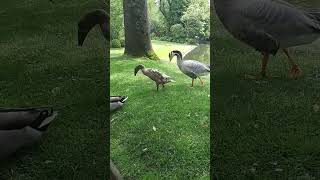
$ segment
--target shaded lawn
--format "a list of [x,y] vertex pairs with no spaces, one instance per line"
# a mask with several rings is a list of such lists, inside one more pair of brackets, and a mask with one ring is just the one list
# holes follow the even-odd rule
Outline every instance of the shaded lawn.
[[261,55],[250,48],[234,39],[224,31],[220,23],[215,22],[213,27],[215,32],[214,43],[216,57],[214,64],[214,87],[215,107],[213,133],[213,165],[215,174],[221,179],[320,179],[320,139],[319,135],[320,115],[318,108],[320,101],[319,91],[320,87],[319,69],[320,43],[318,42],[310,45],[293,48],[293,56],[305,75],[296,81],[287,79],[289,68],[286,57],[279,51],[278,56],[270,58],[267,74],[279,77],[262,80],[248,80],[243,78],[246,73],[254,74],[260,72]]
[[56,1],[54,5],[48,1],[36,0],[20,1],[12,0],[1,1],[0,22],[0,85],[0,99],[1,107],[22,107],[50,105],[59,111],[59,115],[50,127],[48,133],[40,144],[23,150],[10,159],[0,163],[0,179],[106,179],[106,167],[108,162],[106,137],[105,136],[107,115],[106,86],[106,42],[98,30],[91,32],[83,48],[77,47],[77,22],[83,13],[101,6],[95,1]]
[[[123,49],[111,49],[111,95],[126,95],[130,97],[122,109],[112,116],[111,135],[111,156],[122,172],[127,179],[209,179],[209,115],[210,109],[209,105],[210,101],[209,91],[210,87],[209,81],[209,77],[205,77],[206,87],[201,87],[198,79],[194,88],[190,87],[192,80],[180,72],[174,61],[170,63],[167,56],[170,51],[174,49],[178,49],[184,52],[189,50],[190,46],[165,42],[153,41],[153,46],[155,51],[162,60],[159,62],[142,59],[134,59],[121,56]],[[139,64],[143,64],[147,67],[156,68],[174,78],[177,82],[167,84],[163,90],[160,86],[158,93],[154,82],[143,76],[141,72],[134,76],[134,67]]]

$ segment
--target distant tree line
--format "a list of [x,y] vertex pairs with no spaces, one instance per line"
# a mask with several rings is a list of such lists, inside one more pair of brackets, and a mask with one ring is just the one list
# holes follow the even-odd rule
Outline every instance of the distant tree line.
[[[210,13],[209,0],[148,0],[148,9],[150,24],[150,28],[152,39],[163,40],[174,42],[185,43],[190,43],[192,44],[197,42],[200,40],[208,40],[210,35]],[[125,42],[124,37],[123,14],[123,0],[116,0],[110,1],[111,33],[111,47],[123,47]]]

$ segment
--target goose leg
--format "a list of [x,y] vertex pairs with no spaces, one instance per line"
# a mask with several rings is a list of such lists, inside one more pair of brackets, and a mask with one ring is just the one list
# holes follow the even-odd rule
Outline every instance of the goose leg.
[[289,53],[288,49],[283,49],[283,51],[286,55],[288,59],[289,63],[291,67],[291,70],[289,72],[289,77],[290,79],[294,79],[300,76],[301,75],[301,71],[298,65],[294,62]]
[[162,85],[163,89],[165,87],[163,83]]
[[159,88],[159,84],[156,84],[157,88],[157,92]]
[[269,58],[269,54],[264,52],[262,53],[263,57],[262,60],[262,64],[261,75],[263,78],[266,77],[266,71]]
[[195,86],[194,85],[194,79],[192,79],[192,83],[191,87]]
[[201,83],[202,86],[204,86],[204,83],[200,77],[199,78],[199,79]]

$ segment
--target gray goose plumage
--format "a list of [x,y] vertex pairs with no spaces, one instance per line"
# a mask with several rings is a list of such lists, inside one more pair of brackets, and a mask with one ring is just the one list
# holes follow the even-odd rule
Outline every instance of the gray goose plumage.
[[280,0],[214,0],[215,9],[218,16],[225,28],[236,38],[254,48],[263,54],[261,75],[266,77],[266,69],[270,53],[271,54],[275,55],[279,49],[282,49],[288,58],[291,68],[289,75],[290,78],[297,78],[301,73],[300,69],[297,64],[293,61],[289,54],[288,49],[290,47],[311,43],[320,36],[320,18],[319,13],[307,12],[284,1]]
[[198,61],[194,60],[182,60],[182,56],[183,57],[181,52],[177,50],[176,50],[169,52],[169,60],[171,61],[175,55],[177,58],[177,65],[181,71],[182,72],[191,78],[192,78],[192,86],[191,84],[192,88],[194,84],[194,79],[199,78],[200,81],[203,86],[204,84],[201,78],[199,77],[207,75],[210,73],[210,67],[207,65]]

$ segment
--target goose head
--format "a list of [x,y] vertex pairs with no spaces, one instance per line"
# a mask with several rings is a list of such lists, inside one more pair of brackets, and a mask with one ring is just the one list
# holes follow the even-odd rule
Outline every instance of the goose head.
[[140,64],[136,66],[134,72],[135,77],[138,72],[140,70],[145,68],[144,65]]
[[174,50],[170,52],[169,55],[169,59],[170,63],[171,61],[175,55],[176,57],[177,55],[178,60],[179,58],[182,59],[182,53],[181,52],[177,50]]

